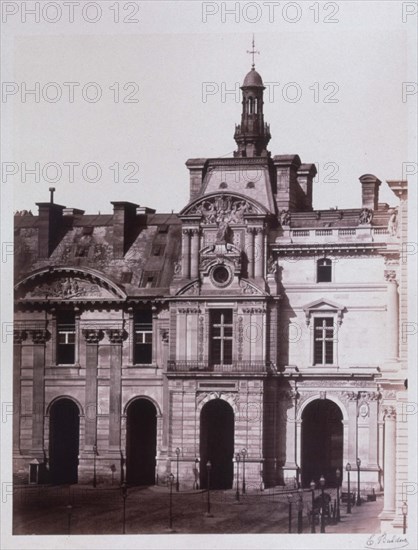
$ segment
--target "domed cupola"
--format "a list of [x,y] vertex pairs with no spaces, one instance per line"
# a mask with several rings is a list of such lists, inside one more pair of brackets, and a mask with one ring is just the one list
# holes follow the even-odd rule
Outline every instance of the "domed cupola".
[[241,124],[236,126],[234,138],[239,148],[234,153],[234,157],[266,157],[270,154],[267,150],[267,145],[271,138],[269,125],[264,123],[263,108],[263,94],[265,87],[263,83],[261,75],[255,70],[254,57],[254,53],[259,53],[254,48],[254,37],[253,40],[251,53],[253,57],[252,67],[245,77],[241,87],[243,99],[242,100],[242,111]]

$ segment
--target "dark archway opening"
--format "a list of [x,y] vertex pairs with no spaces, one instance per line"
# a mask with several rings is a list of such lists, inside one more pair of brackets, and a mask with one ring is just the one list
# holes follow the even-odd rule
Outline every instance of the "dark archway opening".
[[58,400],[51,406],[50,415],[50,433],[49,446],[50,478],[52,484],[72,484],[77,483],[78,479],[79,430],[79,410],[76,404],[70,399],[63,398]]
[[201,460],[200,469],[200,480],[201,488],[207,488],[207,470],[206,465],[209,459],[212,465],[211,472],[211,480],[210,484],[212,489],[232,489],[233,481],[234,426],[234,413],[232,407],[226,402],[220,399],[210,401],[202,408],[200,419],[200,456]]
[[155,485],[156,453],[157,413],[155,406],[148,399],[137,399],[129,405],[127,412],[127,459],[126,468],[127,483],[131,485]]
[[327,486],[336,486],[336,470],[340,469],[342,473],[343,463],[343,418],[340,408],[330,400],[324,399],[318,399],[309,404],[304,410],[302,416],[302,484],[306,488],[313,479],[317,483],[322,474],[325,478]]

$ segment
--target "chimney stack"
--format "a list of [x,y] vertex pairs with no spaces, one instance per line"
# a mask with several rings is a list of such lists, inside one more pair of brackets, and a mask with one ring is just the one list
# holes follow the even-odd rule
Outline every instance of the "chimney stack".
[[[38,223],[38,252],[39,258],[48,258],[57,245],[61,237],[63,228],[63,224],[62,222],[64,206],[51,202],[36,203],[38,207],[38,214],[39,218]],[[51,190],[51,200],[52,198],[52,192]]]
[[118,259],[123,258],[126,252],[132,243],[131,238],[134,233],[134,228],[136,224],[136,212],[139,205],[128,202],[111,202],[114,208],[113,219],[113,248],[114,258]]
[[379,188],[381,181],[375,176],[371,174],[366,174],[359,177],[362,187],[362,207],[374,210],[378,210],[379,192]]
[[190,172],[190,201],[191,201],[198,197],[201,191],[203,179],[206,171],[206,158],[187,159],[186,165]]

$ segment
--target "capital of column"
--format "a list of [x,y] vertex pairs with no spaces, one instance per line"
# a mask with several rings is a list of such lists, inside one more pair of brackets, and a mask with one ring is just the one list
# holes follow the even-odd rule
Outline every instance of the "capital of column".
[[393,283],[397,284],[397,275],[395,270],[385,270],[384,274],[385,280],[389,283]]
[[97,344],[103,337],[103,331],[98,329],[83,329],[82,332],[85,338],[87,344]]
[[36,344],[40,345],[45,344],[47,340],[48,340],[50,335],[48,331],[45,329],[39,329],[35,330],[30,331],[33,343]]
[[385,421],[388,420],[396,420],[396,411],[395,407],[391,406],[389,406],[384,409],[384,417]]
[[257,228],[249,226],[249,227],[246,228],[246,232],[251,235],[255,235],[256,233]]
[[187,228],[186,229],[182,229],[182,234],[186,236],[190,236],[192,233],[193,229]]
[[341,396],[347,401],[357,401],[358,399],[358,392],[350,391],[345,391],[341,393]]
[[17,345],[22,343],[27,337],[27,333],[25,330],[21,330],[15,329],[13,332],[14,345],[15,344]]
[[264,230],[264,228],[262,227],[257,227],[253,229],[255,230],[254,231],[256,235],[260,235],[263,234]]
[[190,234],[192,237],[199,236],[200,234],[200,228],[196,227],[188,230]]
[[125,339],[126,339],[127,335],[126,331],[123,329],[109,329],[106,331],[109,339],[112,344],[122,344]]

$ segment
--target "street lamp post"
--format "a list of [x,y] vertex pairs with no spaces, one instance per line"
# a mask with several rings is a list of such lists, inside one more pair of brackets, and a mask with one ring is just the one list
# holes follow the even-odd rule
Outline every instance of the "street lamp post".
[[207,509],[206,516],[209,517],[213,517],[213,515],[211,512],[210,492],[211,482],[210,476],[211,472],[212,465],[210,461],[211,460],[209,460],[206,465],[207,473]]
[[96,469],[96,462],[97,448],[97,444],[93,445],[93,486],[94,488],[97,486]]
[[407,502],[404,502],[402,506],[403,522],[403,534],[406,534],[407,524],[407,517],[408,509]]
[[247,452],[246,448],[243,448],[241,452],[243,459],[243,474],[242,489],[242,493],[244,494],[246,493],[246,489],[245,470],[245,461],[247,453]]
[[171,472],[168,477],[169,483],[169,530],[172,531],[173,520],[172,507],[172,499],[174,476]]
[[315,483],[313,480],[310,482],[311,496],[312,500],[311,507],[311,533],[315,533],[315,516],[314,512],[315,504]]
[[292,529],[292,506],[293,494],[291,493],[289,494],[288,495],[288,533],[291,533]]
[[126,507],[127,491],[127,487],[126,482],[123,482],[121,488],[122,488],[123,508],[123,534],[127,533],[126,532]]
[[237,471],[236,490],[236,501],[238,501],[240,500],[239,481],[239,471],[240,455],[238,452],[236,455]]
[[302,488],[299,488],[298,491],[298,532],[300,535],[303,531],[303,492]]
[[351,464],[349,463],[347,463],[346,467],[348,482],[348,492],[347,509],[347,513],[351,513],[351,501],[350,484],[350,480]]
[[341,474],[341,470],[337,468],[336,472],[337,488],[337,494],[336,513],[336,517],[338,523],[341,520],[340,509],[340,484]]
[[321,524],[320,531],[321,533],[325,533],[325,508],[324,493],[325,479],[323,475],[322,475],[319,480],[321,488]]
[[357,494],[356,505],[358,506],[362,504],[360,494],[360,472],[361,462],[360,458],[357,458],[356,462],[357,466]]
[[179,456],[181,451],[180,448],[177,447],[175,450],[176,456],[176,492],[179,492]]

